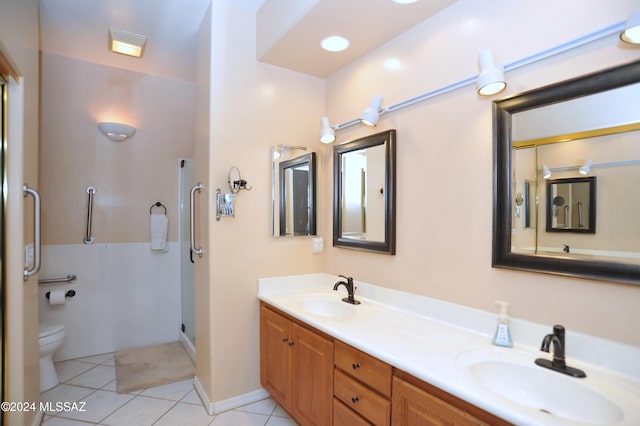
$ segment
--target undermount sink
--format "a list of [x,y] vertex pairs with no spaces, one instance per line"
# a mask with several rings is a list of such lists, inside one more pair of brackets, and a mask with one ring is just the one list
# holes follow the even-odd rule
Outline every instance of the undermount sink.
[[340,318],[346,318],[355,314],[357,309],[359,309],[362,305],[352,305],[337,299],[319,298],[307,298],[300,301],[299,306],[300,308],[308,313],[325,317]]
[[607,397],[584,383],[585,379],[575,378],[536,366],[531,358],[521,359],[516,355],[500,359],[492,359],[476,352],[462,355],[458,360],[458,366],[466,369],[472,380],[483,389],[520,406],[541,412],[559,419],[590,424],[614,424],[623,419],[624,415],[621,409]]

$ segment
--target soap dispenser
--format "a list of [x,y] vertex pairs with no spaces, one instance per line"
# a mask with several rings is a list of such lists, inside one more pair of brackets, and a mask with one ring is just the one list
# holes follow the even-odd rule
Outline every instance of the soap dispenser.
[[492,343],[497,346],[512,347],[513,345],[509,329],[508,304],[507,302],[499,301],[494,302],[500,307],[500,312],[498,316],[496,332],[495,333]]

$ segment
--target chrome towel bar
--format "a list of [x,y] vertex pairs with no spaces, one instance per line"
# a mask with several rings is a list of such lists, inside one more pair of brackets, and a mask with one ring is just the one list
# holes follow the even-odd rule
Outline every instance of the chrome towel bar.
[[95,188],[90,186],[86,190],[88,197],[87,220],[86,234],[82,241],[86,244],[91,244],[94,242],[94,238],[92,235],[92,220],[93,200],[96,190]]
[[62,282],[72,283],[76,281],[77,277],[75,274],[70,274],[65,277],[54,278],[42,279],[38,280],[39,285],[40,284],[53,283],[64,283]]
[[34,221],[33,225],[34,231],[34,264],[32,270],[25,266],[23,274],[24,281],[26,281],[32,276],[38,273],[41,265],[41,245],[40,236],[41,220],[40,197],[38,191],[29,187],[26,183],[23,186],[23,192],[25,197],[29,195],[33,197],[34,201]]

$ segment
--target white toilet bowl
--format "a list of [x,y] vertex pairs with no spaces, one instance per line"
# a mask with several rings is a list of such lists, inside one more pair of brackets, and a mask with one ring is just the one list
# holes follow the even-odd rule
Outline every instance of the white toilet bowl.
[[58,376],[54,366],[52,357],[56,350],[60,347],[64,340],[65,336],[64,325],[59,325],[41,324],[39,331],[40,361],[40,391],[42,392],[56,386],[59,382]]

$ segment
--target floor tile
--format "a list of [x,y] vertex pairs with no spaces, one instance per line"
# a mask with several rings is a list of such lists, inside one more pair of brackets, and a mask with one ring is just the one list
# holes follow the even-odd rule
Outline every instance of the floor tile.
[[151,425],[155,422],[173,407],[176,403],[172,401],[141,396],[136,396],[129,402],[110,415],[105,419],[101,421],[101,424],[112,426],[133,426],[131,425],[142,426]]
[[251,413],[267,415],[271,415],[276,407],[276,403],[271,397],[266,399],[242,406],[235,409],[237,411],[247,412]]
[[203,404],[200,398],[195,389],[192,389],[185,397],[181,399],[181,402],[193,404],[200,405],[202,406]]
[[115,373],[115,368],[101,365],[97,365],[91,369],[75,377],[67,382],[69,384],[90,387],[98,389],[113,381],[116,378]]
[[73,411],[60,413],[58,417],[95,422],[97,423],[112,413],[130,400],[135,397],[131,395],[121,395],[113,392],[98,390],[84,398],[85,406],[85,411]]
[[283,417],[290,417],[289,413],[284,410],[280,405],[277,405],[275,409],[272,414],[272,416]]
[[146,389],[141,392],[140,395],[145,396],[165,399],[174,401],[178,401],[185,397],[193,388],[193,379],[189,379],[181,381]]
[[173,426],[177,425],[184,426],[207,426],[214,418],[214,416],[210,416],[201,404],[200,406],[186,403],[178,403],[154,424],[154,426]]
[[47,419],[41,424],[44,426],[87,426],[85,425],[95,426],[95,423],[90,423],[82,421],[78,421],[64,418],[56,417],[51,417]]
[[211,423],[211,426],[264,426],[269,417],[270,416],[233,410],[218,414]]
[[93,365],[86,363],[79,362],[75,361],[63,361],[55,363],[55,368],[57,372],[60,382],[63,383],[85,372],[94,367]]
[[271,416],[267,422],[265,426],[295,426],[299,424],[293,420],[294,419],[281,417]]
[[105,354],[95,355],[87,357],[79,358],[78,358],[73,361],[95,364],[106,364],[113,360],[113,353],[107,353]]
[[[84,401],[86,397],[95,391],[94,389],[64,384],[60,384],[55,387],[41,394],[41,402],[46,403],[67,402],[75,402]],[[59,414],[54,406],[54,408],[46,413],[54,415]]]

